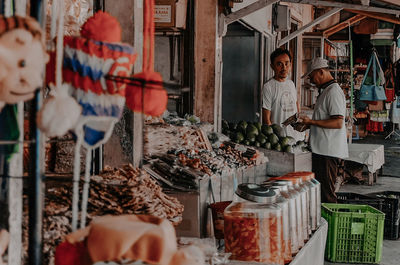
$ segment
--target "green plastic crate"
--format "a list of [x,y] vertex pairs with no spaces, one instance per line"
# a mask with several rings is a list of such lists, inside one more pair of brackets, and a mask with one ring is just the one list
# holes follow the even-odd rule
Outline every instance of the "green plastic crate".
[[330,203],[323,203],[321,214],[327,221],[329,225],[325,254],[325,258],[332,262],[359,263],[372,263],[376,264],[380,263],[382,253],[384,224],[385,215],[380,211],[372,207],[365,205],[337,204]]

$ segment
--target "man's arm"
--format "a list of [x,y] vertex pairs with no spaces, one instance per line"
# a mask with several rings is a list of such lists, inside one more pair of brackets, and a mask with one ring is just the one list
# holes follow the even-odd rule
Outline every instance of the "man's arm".
[[321,120],[313,120],[306,116],[301,116],[300,119],[300,123],[308,125],[312,125],[324,128],[333,129],[341,129],[343,126],[343,116],[337,115],[333,116],[332,115],[329,119]]
[[297,111],[297,113],[300,113],[300,105],[298,101],[296,101]]
[[271,111],[264,108],[262,110],[262,114],[263,124],[271,125],[272,124],[271,119]]

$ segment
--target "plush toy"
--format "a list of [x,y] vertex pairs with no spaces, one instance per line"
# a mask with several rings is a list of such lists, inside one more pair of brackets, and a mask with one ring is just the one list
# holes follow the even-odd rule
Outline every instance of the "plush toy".
[[36,90],[42,85],[42,79],[44,67],[49,58],[45,50],[44,35],[38,23],[32,18],[15,16],[6,18],[0,15],[0,110],[7,104],[14,104],[22,101],[26,101],[32,99]]
[[131,215],[111,216],[109,215],[96,218],[89,226],[66,236],[66,240],[57,247],[55,255],[55,265],[88,265],[104,261],[115,261],[115,262],[140,260],[148,264],[171,265],[204,265],[204,254],[200,249],[194,246],[178,250],[177,246],[175,230],[171,223],[167,220],[152,216],[144,215]]

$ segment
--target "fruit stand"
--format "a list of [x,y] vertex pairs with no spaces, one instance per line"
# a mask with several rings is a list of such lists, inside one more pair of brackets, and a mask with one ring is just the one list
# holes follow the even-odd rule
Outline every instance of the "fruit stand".
[[229,123],[224,121],[222,125],[222,131],[225,135],[229,136],[232,141],[247,146],[253,146],[265,155],[269,159],[267,167],[267,175],[272,176],[276,176],[283,175],[290,172],[301,171],[311,171],[312,169],[311,153],[306,143],[302,140],[297,141],[292,137],[286,135],[285,128],[276,124],[268,125],[257,122],[251,122],[241,121],[237,123]]

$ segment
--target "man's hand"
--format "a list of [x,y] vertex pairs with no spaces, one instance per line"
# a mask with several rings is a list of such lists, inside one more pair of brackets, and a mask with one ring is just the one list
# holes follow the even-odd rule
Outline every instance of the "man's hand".
[[311,125],[312,121],[309,117],[305,115],[301,115],[298,120],[299,123],[302,124],[307,125]]
[[305,130],[309,129],[309,126],[305,124],[299,123],[295,123],[291,125],[294,129],[295,130],[301,132],[305,131]]
[[329,118],[330,119],[320,120],[313,120],[306,116],[301,116],[299,119],[299,123],[302,124],[310,126],[311,125],[329,129],[338,129],[342,128],[343,124],[343,116],[338,115],[334,115]]

